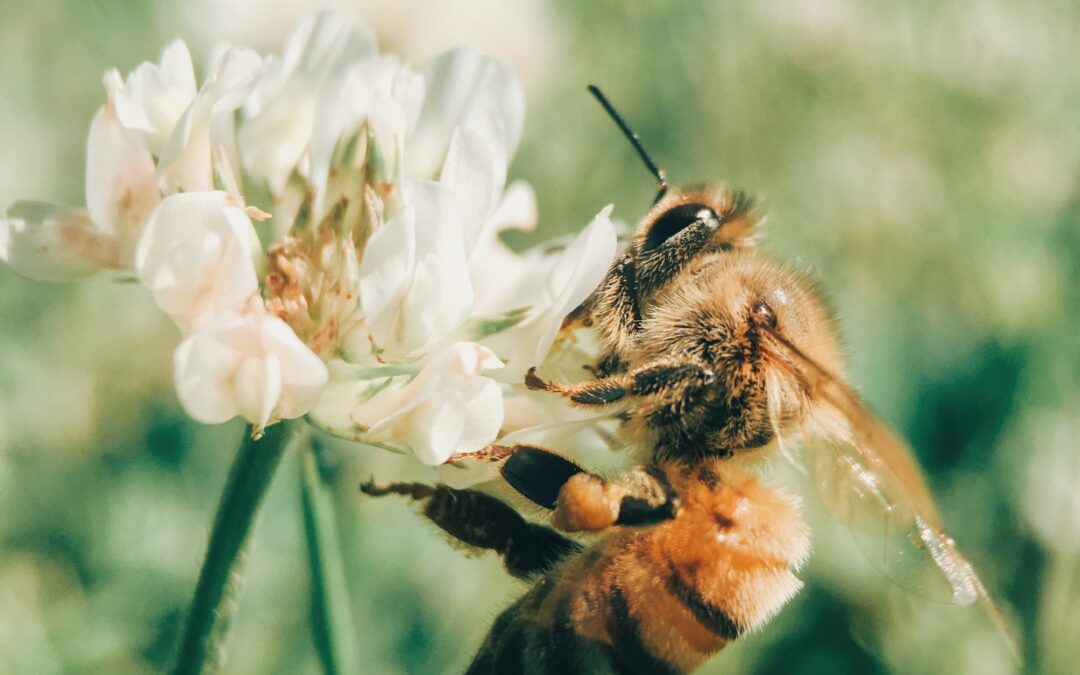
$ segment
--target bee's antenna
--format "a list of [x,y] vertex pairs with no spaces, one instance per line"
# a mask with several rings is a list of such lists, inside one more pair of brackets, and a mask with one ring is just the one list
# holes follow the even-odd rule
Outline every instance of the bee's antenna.
[[646,166],[658,182],[658,192],[653,203],[659,202],[668,189],[668,180],[665,172],[659,168],[641,144],[639,137],[629,126],[623,117],[614,107],[596,85],[589,84],[587,89],[599,102],[626,136]]

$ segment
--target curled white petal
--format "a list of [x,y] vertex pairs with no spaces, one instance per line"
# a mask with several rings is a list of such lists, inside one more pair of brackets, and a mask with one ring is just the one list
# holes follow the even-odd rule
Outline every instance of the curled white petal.
[[401,375],[388,380],[366,380],[335,377],[311,417],[317,425],[364,442],[407,446],[425,463],[435,465],[443,463],[452,453],[477,451],[497,437],[503,418],[502,386],[482,373],[502,367],[501,362],[490,349],[476,343],[458,342],[432,355],[412,381],[403,384]]
[[369,328],[376,345],[392,358],[402,358],[424,350],[457,328],[468,315],[472,306],[473,296],[458,209],[452,193],[442,185],[429,181],[410,181],[403,186],[404,208],[371,236],[360,267],[360,298]]
[[194,330],[222,312],[240,309],[259,290],[254,258],[262,252],[255,231],[243,208],[234,202],[223,192],[193,192],[173,195],[164,199],[148,218],[138,242],[135,254],[135,270],[141,282],[154,293],[155,302],[185,331]]
[[375,42],[371,31],[357,19],[346,14],[323,12],[303,22],[289,40],[283,57],[269,62],[245,109],[248,119],[238,131],[238,141],[246,167],[252,173],[265,179],[276,194],[282,191],[289,176],[300,162],[311,143],[316,102],[319,90],[326,81],[336,78],[353,64],[373,56],[375,52]]
[[195,419],[205,423],[220,423],[240,415],[259,428],[281,419],[289,419],[304,415],[316,404],[328,378],[326,366],[292,331],[281,319],[260,311],[245,314],[225,313],[183,340],[174,354],[175,379],[179,400],[187,412]]
[[508,158],[512,156],[520,140],[524,117],[524,93],[514,73],[496,58],[463,48],[449,51],[433,59],[422,67],[426,88],[424,103],[409,142],[406,155],[410,175],[433,178],[437,176],[447,155],[455,129],[460,126],[472,129],[488,140],[502,157]]
[[489,377],[448,377],[444,384],[446,390],[413,410],[407,422],[399,420],[403,439],[423,463],[430,465],[443,464],[455,452],[473,452],[484,447],[496,437],[502,421],[502,393],[500,385]]
[[103,268],[120,267],[120,254],[115,239],[99,231],[94,225],[85,209],[75,209],[38,202],[20,201],[10,207],[5,218],[0,218],[0,259],[21,276],[41,281],[68,282],[85,277]]
[[253,88],[262,67],[262,59],[254,51],[234,47],[223,52],[212,66],[210,75],[194,99],[179,119],[158,161],[157,178],[162,190],[168,194],[181,191],[207,191],[213,188],[212,146],[229,146],[233,145],[232,130],[232,112],[240,107]]
[[96,114],[92,122],[88,138],[85,188],[87,209],[94,224],[101,231],[116,238],[125,263],[129,264],[135,241],[142,223],[161,198],[154,176],[154,163],[150,152],[121,124],[116,111],[116,98],[122,85],[116,72],[112,71],[104,77],[109,100]]
[[183,40],[175,40],[166,47],[159,64],[144,62],[131,72],[116,93],[116,111],[119,121],[138,138],[153,155],[161,155],[176,124],[195,96],[196,86],[190,53]]
[[576,238],[559,258],[548,278],[547,289],[553,299],[544,315],[546,325],[534,356],[536,364],[543,359],[555,338],[563,318],[579,305],[599,286],[615,256],[617,245],[617,237],[610,216],[613,206],[609,204],[599,212],[581,234]]
[[528,319],[508,330],[494,335],[486,341],[507,363],[507,369],[501,375],[517,382],[529,367],[539,365],[550,349],[564,318],[593,292],[603,279],[615,255],[617,244],[615,228],[609,217],[613,206],[609,205],[600,211],[588,226],[577,236],[548,269],[545,280],[531,293],[518,294],[516,300],[528,302],[532,309]]

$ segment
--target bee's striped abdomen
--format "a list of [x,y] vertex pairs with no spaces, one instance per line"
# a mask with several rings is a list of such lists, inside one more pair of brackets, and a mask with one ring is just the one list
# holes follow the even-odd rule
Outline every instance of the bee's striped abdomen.
[[763,623],[793,595],[800,585],[790,568],[800,565],[808,552],[808,533],[793,499],[762,486],[754,479],[730,473],[712,490],[698,482],[686,494],[677,518],[651,527],[622,529],[554,569],[515,604],[500,615],[468,672],[472,674],[515,673],[558,675],[569,673],[674,674],[691,672],[745,630]]

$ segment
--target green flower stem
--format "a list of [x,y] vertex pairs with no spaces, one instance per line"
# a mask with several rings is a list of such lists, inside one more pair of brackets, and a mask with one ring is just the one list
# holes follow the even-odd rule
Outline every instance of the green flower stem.
[[253,439],[249,428],[232,465],[216,515],[174,671],[175,675],[202,675],[216,672],[224,661],[226,636],[237,604],[237,596],[242,583],[243,563],[257,514],[292,433],[286,422],[270,426],[259,439]]
[[347,581],[339,539],[333,489],[322,477],[318,461],[318,447],[308,444],[299,454],[301,465],[301,493],[305,531],[311,575],[312,601],[311,615],[312,633],[318,656],[327,675],[338,675],[359,672],[357,655],[353,648],[355,637]]

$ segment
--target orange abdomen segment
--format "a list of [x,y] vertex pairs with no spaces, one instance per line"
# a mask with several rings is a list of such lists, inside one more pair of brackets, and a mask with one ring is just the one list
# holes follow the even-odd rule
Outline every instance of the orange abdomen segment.
[[762,624],[789,600],[801,585],[792,570],[803,563],[809,550],[808,531],[800,516],[797,500],[746,475],[725,469],[713,487],[698,482],[679,492],[684,502],[676,519],[651,527],[623,528],[555,569],[498,618],[468,673],[690,673],[744,631]]

